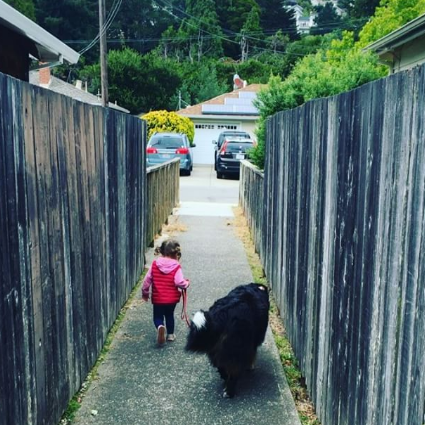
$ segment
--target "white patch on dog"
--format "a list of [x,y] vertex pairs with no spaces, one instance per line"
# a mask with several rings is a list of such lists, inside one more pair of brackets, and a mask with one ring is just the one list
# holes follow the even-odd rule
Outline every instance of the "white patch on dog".
[[195,326],[198,330],[204,327],[205,326],[206,320],[204,313],[201,311],[197,311],[199,312],[196,312],[192,320]]

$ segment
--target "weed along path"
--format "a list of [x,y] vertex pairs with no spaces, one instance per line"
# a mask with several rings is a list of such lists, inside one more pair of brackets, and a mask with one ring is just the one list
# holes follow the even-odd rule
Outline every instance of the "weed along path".
[[[202,355],[190,354],[184,351],[187,329],[185,322],[180,319],[181,303],[176,308],[176,341],[166,343],[162,348],[156,347],[156,333],[152,320],[152,304],[141,302],[141,294],[139,289],[129,302],[122,320],[104,360],[100,365],[81,401],[81,405],[72,424],[91,424],[198,425],[202,424],[215,425],[267,425],[272,424],[299,425],[299,419],[283,373],[276,347],[270,331],[268,331],[265,342],[258,350],[256,367],[239,381],[235,398],[227,399],[222,397],[223,384],[216,370],[211,367],[206,357]],[[219,205],[209,205],[209,215],[201,205],[191,205],[183,201],[164,229],[163,236],[171,235],[180,241],[182,252],[181,264],[184,274],[192,282],[188,292],[188,310],[190,317],[198,309],[208,309],[215,300],[225,295],[237,285],[252,281],[252,276],[242,242],[237,236],[232,223],[233,210]],[[153,249],[147,252],[147,266],[153,261]],[[216,202],[216,204],[228,204],[233,202]]]

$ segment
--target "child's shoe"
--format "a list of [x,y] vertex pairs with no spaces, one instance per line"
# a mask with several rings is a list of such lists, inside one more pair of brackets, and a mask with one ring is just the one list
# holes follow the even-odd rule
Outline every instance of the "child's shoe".
[[165,342],[165,334],[166,330],[164,325],[160,325],[158,328],[157,333],[157,341],[158,345],[163,345]]
[[175,341],[176,337],[175,334],[168,334],[167,337],[167,341],[171,342]]

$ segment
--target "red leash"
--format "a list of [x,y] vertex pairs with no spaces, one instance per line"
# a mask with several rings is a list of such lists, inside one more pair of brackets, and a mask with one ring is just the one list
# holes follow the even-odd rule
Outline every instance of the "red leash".
[[190,327],[190,322],[187,311],[187,291],[186,289],[182,291],[183,303],[181,315],[181,319],[186,321],[187,326]]

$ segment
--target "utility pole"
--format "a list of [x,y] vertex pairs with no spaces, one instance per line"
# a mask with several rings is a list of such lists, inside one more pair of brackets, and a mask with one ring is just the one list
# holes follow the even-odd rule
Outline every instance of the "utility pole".
[[108,97],[108,81],[107,58],[107,51],[106,30],[104,29],[105,17],[106,13],[105,0],[99,0],[99,25],[100,47],[100,54],[101,76],[101,88],[102,102],[102,106],[107,107],[109,102]]

